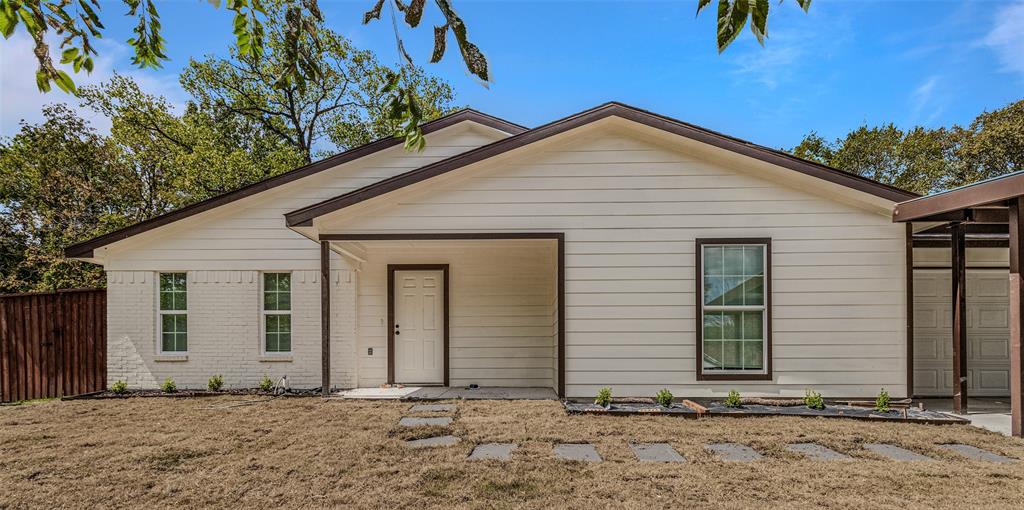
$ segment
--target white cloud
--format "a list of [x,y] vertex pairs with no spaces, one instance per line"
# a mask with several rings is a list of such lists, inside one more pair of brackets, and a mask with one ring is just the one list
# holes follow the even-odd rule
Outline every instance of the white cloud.
[[995,24],[983,41],[984,45],[992,49],[996,54],[1002,66],[1003,71],[1019,74],[1024,79],[1024,2],[1018,2],[1000,10],[995,17]]
[[937,119],[945,109],[949,94],[944,93],[939,75],[931,75],[912,91],[910,99],[911,109],[911,124],[917,124],[930,125]]
[[[80,107],[78,99],[66,94],[55,87],[48,93],[39,93],[35,81],[36,62],[31,39],[23,32],[19,32],[10,39],[0,42],[0,135],[9,136],[16,133],[22,120],[32,123],[42,120],[42,107],[47,104],[66,103],[77,111],[97,129],[104,133],[109,131],[110,123],[108,119],[92,110]],[[95,44],[99,53],[94,59],[94,69],[92,73],[69,73],[78,86],[98,84],[111,78],[115,72],[130,76],[137,81],[142,89],[149,93],[165,96],[173,105],[184,104],[184,94],[175,78],[164,76],[152,71],[140,71],[129,65],[117,65],[118,61],[128,63],[130,49],[122,44],[107,40],[97,40]],[[59,62],[59,52],[56,44],[50,44],[54,62]]]

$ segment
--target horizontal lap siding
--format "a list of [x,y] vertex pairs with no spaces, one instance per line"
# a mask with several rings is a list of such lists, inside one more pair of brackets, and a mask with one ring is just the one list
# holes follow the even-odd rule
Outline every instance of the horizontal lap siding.
[[[741,170],[618,134],[596,134],[531,155],[512,158],[488,168],[469,168],[443,181],[389,197],[387,206],[360,217],[325,219],[325,230],[341,232],[478,231],[556,231],[565,233],[566,264],[566,388],[569,396],[588,397],[603,385],[622,395],[650,395],[665,386],[682,395],[703,396],[722,395],[732,387],[751,394],[800,395],[810,386],[829,396],[862,396],[876,393],[881,385],[897,396],[905,393],[905,231],[886,216],[757,177],[753,172]],[[737,384],[695,381],[695,237],[772,237],[774,381]]]
[[[467,242],[447,242],[441,241],[382,245],[372,242],[365,243],[368,262],[361,267],[359,299],[359,386],[374,386],[385,383],[387,374],[387,264],[449,264],[450,334],[450,384],[455,387],[474,383],[487,386],[554,387],[555,334],[555,249],[553,241],[537,241],[496,247],[493,241]],[[367,353],[373,347],[373,356]]]

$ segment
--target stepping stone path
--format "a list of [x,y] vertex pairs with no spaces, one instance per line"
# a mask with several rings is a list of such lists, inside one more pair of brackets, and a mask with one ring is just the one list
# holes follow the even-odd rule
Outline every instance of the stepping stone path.
[[800,454],[814,460],[841,461],[845,461],[852,460],[851,457],[815,443],[798,443],[786,445],[786,449],[792,452]]
[[874,443],[866,443],[863,447],[875,453],[893,460],[904,461],[934,461],[934,459],[894,445]]
[[602,460],[594,446],[588,443],[581,444],[556,444],[553,451],[555,456],[562,460],[593,462],[599,462]]
[[945,444],[938,447],[955,452],[968,458],[974,460],[1002,463],[1007,463],[1014,462],[1015,459],[996,454],[990,452],[970,445],[962,444]]
[[642,462],[684,462],[687,460],[667,443],[631,443],[630,446],[637,458]]
[[470,460],[495,460],[506,461],[510,460],[512,452],[519,446],[513,443],[485,443],[476,446],[468,458]]
[[450,404],[418,404],[410,407],[410,412],[451,412],[455,410],[455,406]]
[[408,427],[427,426],[449,426],[452,422],[452,417],[402,417],[399,422],[399,425]]
[[406,446],[414,448],[449,446],[457,444],[461,440],[457,437],[449,435],[439,436],[413,440],[405,441]]
[[748,446],[735,443],[717,443],[705,445],[705,449],[714,453],[721,459],[726,461],[745,462],[749,462],[761,459],[762,457],[760,454]]

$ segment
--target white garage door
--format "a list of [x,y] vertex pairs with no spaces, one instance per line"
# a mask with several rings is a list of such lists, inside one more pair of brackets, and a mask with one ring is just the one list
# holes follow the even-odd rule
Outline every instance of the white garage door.
[[[1009,394],[1009,357],[1008,272],[1004,270],[967,270],[968,394],[974,396],[1004,396]],[[951,396],[953,384],[951,326],[952,328],[950,269],[924,270],[919,269],[914,271],[914,393],[923,396]]]

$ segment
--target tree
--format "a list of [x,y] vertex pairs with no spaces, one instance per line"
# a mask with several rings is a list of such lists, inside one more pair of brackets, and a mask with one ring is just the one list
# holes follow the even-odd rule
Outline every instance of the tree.
[[958,127],[930,129],[918,126],[905,131],[892,124],[875,127],[862,126],[831,142],[812,131],[797,146],[790,150],[796,156],[922,194],[936,192],[1004,174],[1024,168],[1024,100],[994,111],[981,113],[968,128]]
[[182,114],[177,115],[165,98],[145,93],[131,78],[118,75],[100,86],[81,89],[83,104],[111,119],[111,138],[123,152],[125,163],[131,167],[139,184],[138,195],[143,217],[149,217],[282,173],[302,164],[303,160],[298,151],[284,143],[274,134],[243,118],[218,115],[191,102],[186,105]]
[[44,122],[39,125],[22,124],[19,133],[9,139],[0,140],[0,226],[3,232],[3,271],[0,277],[0,293],[100,285],[104,279],[101,267],[62,258],[62,249],[71,243],[120,227],[137,218],[126,189],[132,188],[132,174],[121,164],[117,147],[96,132],[64,105],[44,107]]
[[433,119],[448,112],[453,96],[451,86],[437,78],[426,76],[420,68],[408,67],[393,71],[379,64],[372,53],[354,48],[348,40],[314,20],[308,20],[315,25],[317,40],[301,35],[300,47],[318,45],[319,50],[310,61],[320,71],[313,77],[301,82],[279,83],[278,78],[289,64],[289,48],[287,26],[276,22],[268,25],[263,58],[256,58],[233,51],[229,60],[209,57],[201,61],[192,60],[180,79],[183,88],[194,97],[197,107],[223,119],[232,118],[255,126],[296,150],[307,163],[314,159],[315,149],[324,142],[330,142],[335,150],[343,150],[385,135],[401,134],[401,121],[390,114],[385,86],[392,76],[399,76],[407,83],[423,119]]

